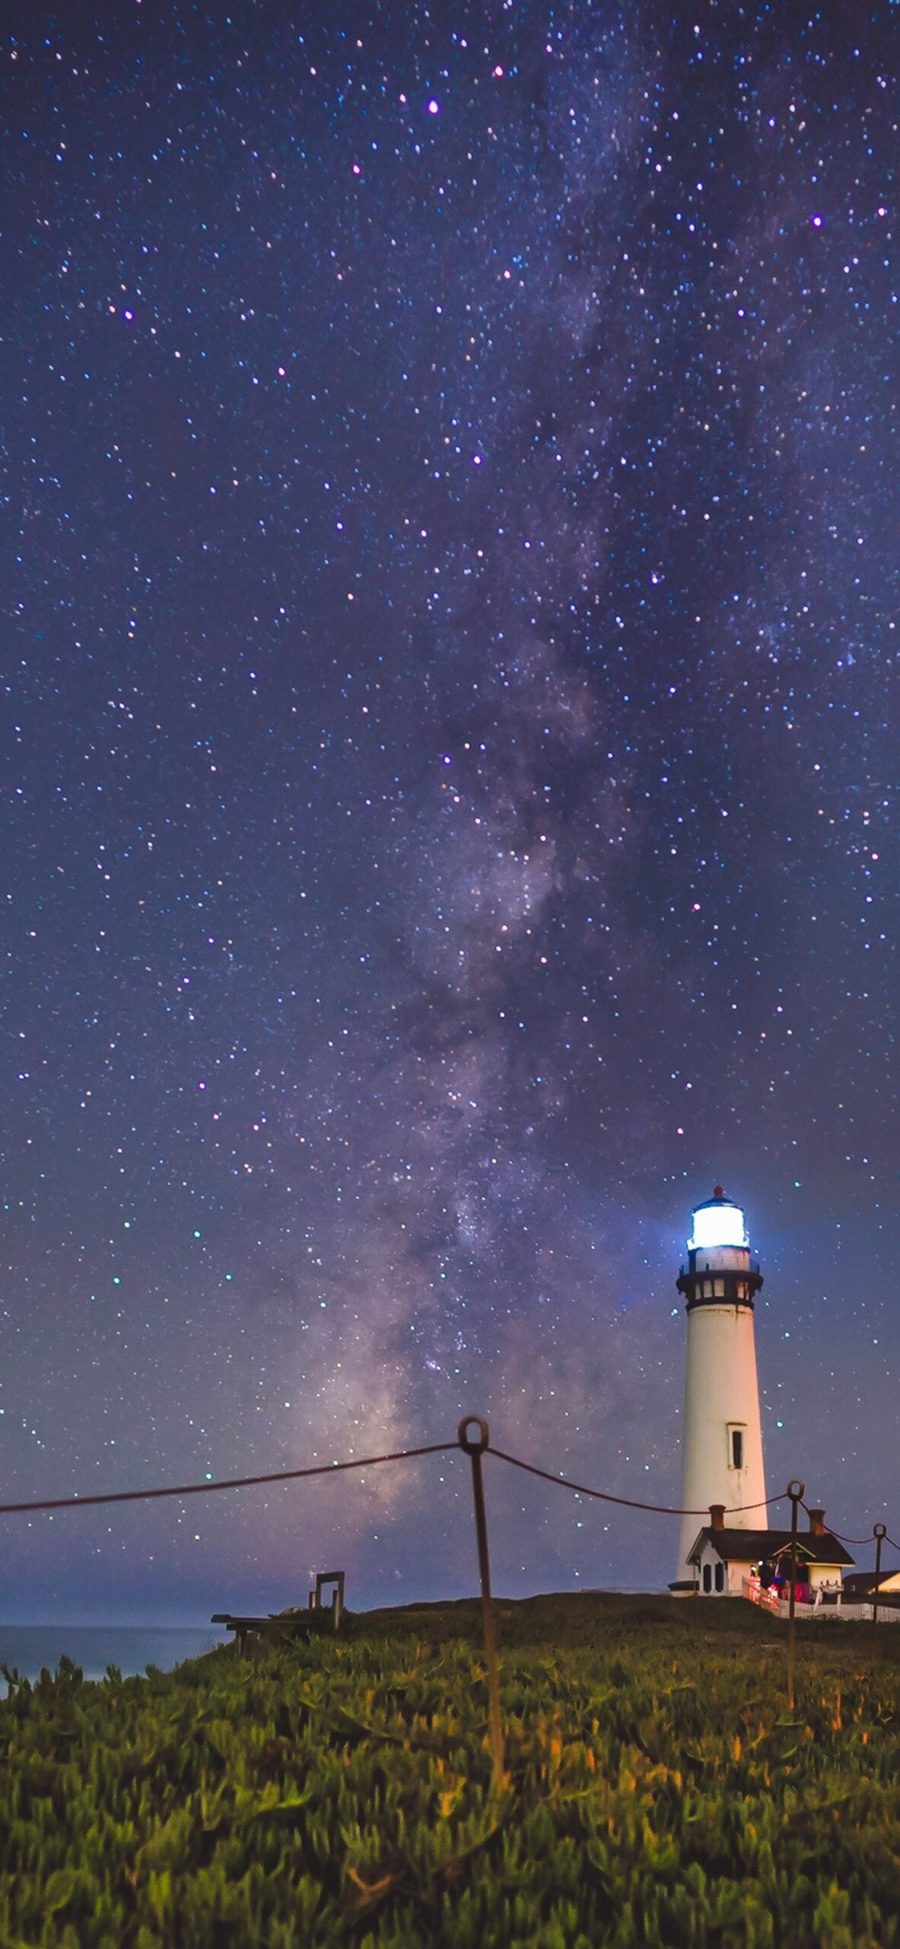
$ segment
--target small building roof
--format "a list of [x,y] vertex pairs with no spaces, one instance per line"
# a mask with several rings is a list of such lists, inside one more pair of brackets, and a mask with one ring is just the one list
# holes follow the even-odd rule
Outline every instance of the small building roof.
[[[706,1543],[710,1544],[723,1561],[752,1562],[776,1559],[790,1554],[792,1543],[791,1530],[754,1530],[706,1526],[701,1530],[686,1560],[697,1563]],[[816,1563],[831,1566],[853,1565],[854,1560],[843,1546],[830,1532],[818,1533],[805,1531],[797,1533],[795,1541],[797,1563]]]
[[872,1591],[877,1587],[879,1591],[900,1595],[900,1575],[897,1571],[883,1570],[877,1579],[874,1570],[851,1572],[844,1580],[844,1589],[846,1593],[862,1593]]

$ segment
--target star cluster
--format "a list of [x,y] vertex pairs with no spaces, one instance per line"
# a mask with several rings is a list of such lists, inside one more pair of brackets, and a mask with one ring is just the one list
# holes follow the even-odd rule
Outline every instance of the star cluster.
[[[6,414],[5,905],[2,1453],[8,1499],[215,1479],[453,1439],[462,1412],[488,1414],[497,1445],[621,1495],[676,1502],[684,1327],[673,1290],[691,1207],[719,1177],[745,1205],[767,1282],[756,1316],[770,1490],[798,1472],[845,1531],[889,1518],[899,1348],[886,1203],[890,1122],[887,917],[891,516],[890,177],[894,106],[886,7],[461,4],[286,9],[131,0],[118,8],[21,9],[1,51],[8,294],[0,360]],[[453,1453],[332,1481],[7,1524],[7,1604],[21,1616],[206,1616],[210,1603],[301,1602],[310,1570],[345,1563],[350,1604],[466,1591],[475,1583],[466,1462]],[[674,1570],[675,1526],[557,1494],[496,1465],[489,1478],[497,1582],[506,1589],[665,1583]]]

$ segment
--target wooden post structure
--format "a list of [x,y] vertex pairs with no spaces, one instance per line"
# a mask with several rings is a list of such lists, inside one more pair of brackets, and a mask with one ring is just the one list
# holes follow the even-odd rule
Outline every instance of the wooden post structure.
[[795,1653],[796,1551],[798,1520],[798,1504],[805,1494],[805,1483],[796,1479],[789,1482],[786,1492],[791,1501],[792,1508],[791,1531],[789,1617],[788,1631],[787,1684],[789,1710],[794,1711],[795,1695],[794,1675]]
[[886,1534],[886,1525],[882,1523],[874,1524],[873,1533],[876,1545],[875,1580],[873,1594],[873,1625],[877,1625],[880,1583],[882,1542]]
[[324,1586],[333,1585],[331,1604],[333,1619],[333,1627],[336,1631],[339,1627],[344,1607],[345,1585],[345,1572],[341,1570],[327,1573],[317,1573],[314,1597],[311,1593],[311,1607],[318,1610],[323,1607],[322,1601]]
[[473,1494],[482,1602],[483,1635],[487,1673],[490,1745],[492,1764],[492,1784],[497,1789],[503,1783],[504,1757],[494,1616],[491,1590],[488,1539],[481,1460],[483,1452],[489,1447],[489,1428],[486,1420],[468,1415],[460,1421],[458,1432],[459,1445],[470,1457],[472,1468]]

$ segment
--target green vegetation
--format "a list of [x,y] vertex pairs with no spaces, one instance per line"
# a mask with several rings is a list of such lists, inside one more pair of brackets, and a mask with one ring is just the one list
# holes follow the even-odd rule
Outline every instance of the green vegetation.
[[360,1949],[533,1949],[791,1945],[791,1949],[853,1949],[900,1943],[900,1627],[807,1626],[798,1645],[797,1711],[784,1709],[784,1628],[741,1604],[581,1596],[498,1604],[508,1776],[500,1793],[491,1791],[477,1605],[444,1605],[352,1618],[337,1637],[315,1632],[240,1661],[229,1647],[171,1673],[88,1685],[69,1663],[32,1686],[16,1682],[0,1711],[0,1940],[6,1949],[259,1949],[353,1943]]

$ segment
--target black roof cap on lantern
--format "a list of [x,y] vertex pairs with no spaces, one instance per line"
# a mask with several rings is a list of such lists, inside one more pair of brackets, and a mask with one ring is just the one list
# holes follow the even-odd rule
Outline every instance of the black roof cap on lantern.
[[727,1196],[722,1186],[718,1184],[714,1186],[712,1197],[692,1208],[696,1211],[711,1208],[722,1203],[732,1205],[736,1209],[741,1209],[734,1200]]

